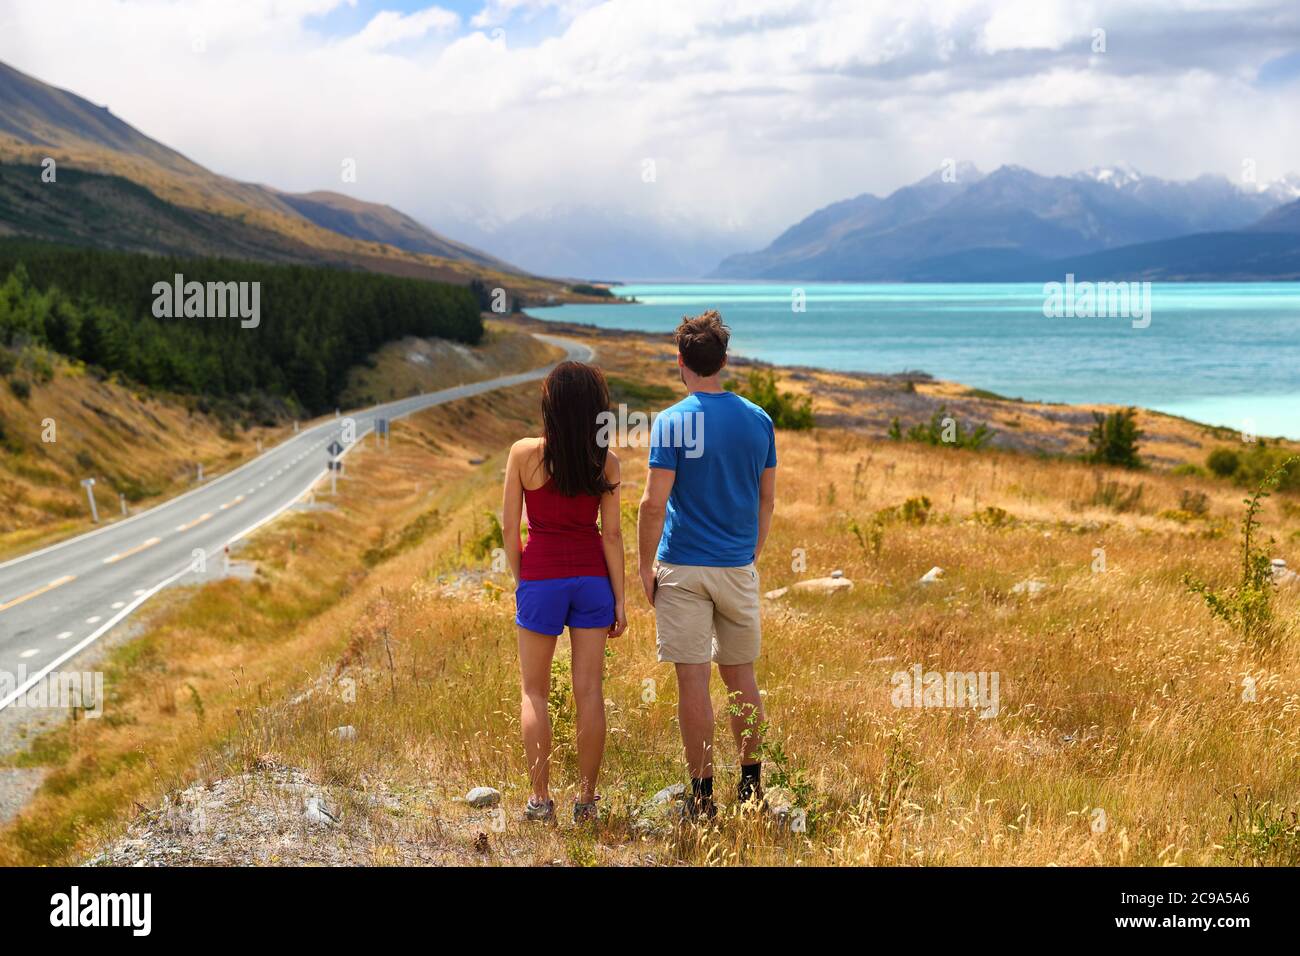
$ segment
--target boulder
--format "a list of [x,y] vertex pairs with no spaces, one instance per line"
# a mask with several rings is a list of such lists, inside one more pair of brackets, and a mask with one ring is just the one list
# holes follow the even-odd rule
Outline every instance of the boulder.
[[935,566],[928,571],[919,579],[918,584],[924,585],[928,585],[940,582],[943,579],[944,571],[941,567]]
[[323,798],[315,795],[307,799],[305,805],[305,815],[309,822],[319,825],[328,827],[337,825],[339,818],[327,808]]
[[840,576],[834,576],[810,579],[799,581],[792,586],[794,590],[824,594],[832,594],[853,590],[854,584],[850,579],[843,577],[841,571]]
[[1300,574],[1288,568],[1285,559],[1275,558],[1271,560],[1272,578],[1274,584],[1281,586],[1286,585],[1296,585],[1300,578]]
[[464,798],[467,803],[476,808],[485,808],[497,806],[501,800],[501,793],[496,789],[484,786],[480,786],[470,790]]
[[686,792],[686,786],[682,783],[676,783],[665,788],[656,793],[651,800],[652,804],[658,806],[668,804],[678,800],[683,800]]

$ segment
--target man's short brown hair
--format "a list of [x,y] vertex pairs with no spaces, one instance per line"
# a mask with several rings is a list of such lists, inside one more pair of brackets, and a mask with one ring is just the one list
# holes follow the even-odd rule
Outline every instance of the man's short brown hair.
[[717,310],[709,310],[698,316],[684,317],[674,333],[674,339],[684,364],[695,374],[706,378],[717,374],[725,363],[730,332]]

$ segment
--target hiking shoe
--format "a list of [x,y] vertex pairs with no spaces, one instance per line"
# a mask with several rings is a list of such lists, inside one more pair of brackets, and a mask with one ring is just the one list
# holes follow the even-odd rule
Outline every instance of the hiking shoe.
[[575,824],[579,824],[597,821],[598,817],[597,801],[601,799],[600,795],[596,795],[591,802],[583,802],[575,801],[573,805],[573,820]]
[[538,804],[531,796],[524,810],[524,819],[533,822],[552,823],[555,819],[555,812],[554,801],[549,799],[544,803]]

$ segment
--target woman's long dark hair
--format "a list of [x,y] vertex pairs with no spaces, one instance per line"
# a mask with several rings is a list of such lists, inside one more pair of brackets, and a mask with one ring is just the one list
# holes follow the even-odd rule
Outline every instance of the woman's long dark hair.
[[608,386],[602,371],[594,366],[572,361],[557,364],[542,384],[543,448],[543,465],[561,494],[571,497],[582,494],[600,496],[614,488],[604,474],[609,448],[598,441],[600,413],[609,413],[610,399]]

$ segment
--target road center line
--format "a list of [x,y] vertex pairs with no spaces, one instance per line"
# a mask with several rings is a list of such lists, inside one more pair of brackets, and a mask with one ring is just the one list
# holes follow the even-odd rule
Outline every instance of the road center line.
[[212,513],[205,513],[198,518],[190,522],[181,525],[176,528],[177,532],[182,532],[188,530],[209,519],[212,517]]
[[107,564],[117,562],[142,551],[159,543],[162,539],[158,537],[154,537],[149,539],[137,546],[104,559],[103,563]]
[[31,592],[0,605],[0,612],[13,607],[30,599],[38,596],[75,579],[75,575],[68,575],[50,582],[46,585]]

